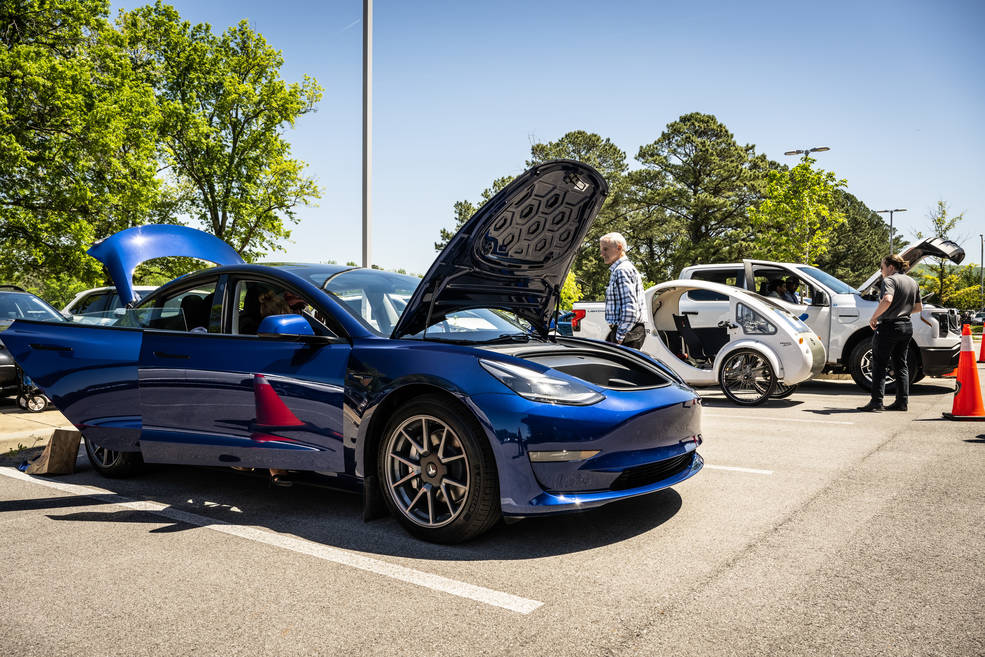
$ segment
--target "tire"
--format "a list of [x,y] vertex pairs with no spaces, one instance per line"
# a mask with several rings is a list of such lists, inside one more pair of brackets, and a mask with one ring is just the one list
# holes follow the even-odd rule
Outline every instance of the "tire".
[[40,394],[36,394],[26,398],[24,408],[31,412],[43,412],[48,406],[48,402],[47,398]]
[[121,478],[130,476],[140,471],[143,465],[142,455],[138,452],[119,452],[108,450],[92,443],[88,438],[83,437],[85,445],[87,457],[94,469],[104,476],[111,478]]
[[27,409],[27,398],[21,394],[16,397],[16,402],[19,407],[23,409]]
[[[870,392],[872,387],[871,376],[871,339],[861,341],[853,347],[849,360],[849,371],[855,383],[865,391]],[[918,364],[918,352],[911,341],[907,351],[908,369],[910,373],[910,381],[911,385],[923,377],[922,369]],[[886,386],[885,390],[887,394],[895,392],[895,376],[891,366],[887,369]]]
[[427,541],[447,544],[463,542],[484,533],[500,519],[498,476],[491,448],[474,419],[466,413],[450,406],[444,398],[437,396],[424,396],[399,408],[387,424],[379,446],[377,470],[383,497],[389,510],[410,534]]
[[771,398],[778,399],[786,398],[792,395],[798,388],[798,384],[788,386],[777,380],[773,393],[770,396]]
[[720,368],[718,378],[721,389],[730,400],[739,405],[752,406],[764,403],[775,390],[776,378],[771,364],[762,353],[751,349],[741,349],[727,355]]

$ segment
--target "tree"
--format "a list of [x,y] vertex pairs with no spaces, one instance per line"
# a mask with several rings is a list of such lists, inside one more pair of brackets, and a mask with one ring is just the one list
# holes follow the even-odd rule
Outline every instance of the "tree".
[[570,311],[574,303],[579,301],[583,296],[581,288],[577,282],[575,275],[573,271],[569,271],[562,286],[561,293],[560,307],[561,311]]
[[56,302],[102,279],[100,265],[84,253],[95,239],[145,221],[162,199],[160,185],[155,176],[155,130],[159,117],[153,94],[113,43],[106,0],[20,0],[0,4],[0,173],[0,247],[5,255],[0,261],[0,278],[24,283]]
[[749,209],[749,218],[757,234],[755,256],[769,259],[814,264],[827,251],[832,233],[846,219],[836,206],[835,191],[846,184],[845,180],[837,179],[834,174],[812,166],[816,160],[805,155],[801,162],[788,171],[774,170],[768,176],[765,197],[759,204]]
[[119,44],[146,83],[155,90],[161,114],[158,133],[164,172],[176,189],[185,190],[186,212],[208,231],[229,243],[249,261],[277,247],[279,241],[290,236],[288,223],[296,222],[295,208],[319,197],[319,190],[312,178],[303,176],[304,164],[290,156],[290,147],[282,135],[283,129],[313,110],[323,92],[315,80],[305,75],[302,83],[286,84],[278,75],[284,58],[243,20],[217,37],[208,24],[193,25],[182,20],[175,9],[159,1],[152,5],[119,14]]
[[[882,217],[873,211],[853,195],[841,189],[835,189],[833,209],[844,216],[845,220],[837,225],[830,235],[827,250],[817,256],[816,263],[819,268],[854,286],[860,285],[874,272],[878,269],[881,258],[887,253],[889,242],[889,229]],[[900,241],[897,237],[896,244],[900,247]]]
[[760,199],[766,172],[777,165],[756,154],[754,145],[740,146],[729,131],[713,115],[690,113],[669,124],[657,140],[640,148],[637,158],[644,168],[627,173],[627,196],[624,209],[625,234],[634,260],[646,279],[657,281],[675,277],[684,267],[702,262],[720,262],[741,258],[750,252],[754,237],[747,219],[747,209]]
[[[926,235],[917,231],[916,236],[921,239],[928,237],[939,237],[945,239],[952,239],[950,235],[959,222],[963,220],[963,213],[953,216],[949,215],[947,203],[939,199],[935,208],[929,212],[927,216],[931,229],[931,235]],[[942,304],[946,304],[949,296],[947,281],[949,274],[949,267],[948,260],[941,258],[932,258],[929,267],[932,272],[934,281],[932,285],[928,285],[924,288],[935,294],[937,298]]]

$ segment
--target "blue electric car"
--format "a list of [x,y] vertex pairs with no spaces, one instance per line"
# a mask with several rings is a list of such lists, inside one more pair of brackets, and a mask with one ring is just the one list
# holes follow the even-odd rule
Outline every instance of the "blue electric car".
[[17,320],[4,334],[4,341],[20,365],[83,434],[88,455],[96,470],[111,477],[132,474],[144,462],[275,469],[363,490],[370,509],[380,500],[411,533],[434,542],[459,542],[479,535],[500,519],[584,509],[666,488],[691,477],[702,468],[699,397],[665,366],[635,350],[595,341],[549,335],[566,273],[608,190],[599,173],[580,163],[557,160],[531,169],[490,200],[461,228],[422,279],[374,270],[332,265],[249,265],[219,239],[187,227],[151,225],[129,229],[98,243],[89,252],[105,264],[123,297],[133,300],[132,271],[142,261],[167,255],[198,257],[220,265],[176,279],[147,296],[111,326]]

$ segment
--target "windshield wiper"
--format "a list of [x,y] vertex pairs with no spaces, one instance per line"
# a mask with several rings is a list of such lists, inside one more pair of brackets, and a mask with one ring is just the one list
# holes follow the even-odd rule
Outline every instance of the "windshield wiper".
[[530,341],[532,335],[525,333],[515,333],[513,334],[502,334],[494,338],[493,338],[479,342],[482,344],[511,343],[526,343]]

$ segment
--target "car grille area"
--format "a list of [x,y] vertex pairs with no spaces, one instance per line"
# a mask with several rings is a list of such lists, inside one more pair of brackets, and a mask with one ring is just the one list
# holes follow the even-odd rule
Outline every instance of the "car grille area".
[[677,474],[690,467],[693,457],[693,452],[689,452],[666,460],[634,467],[623,471],[610,485],[611,490],[625,490],[645,486],[668,478]]

